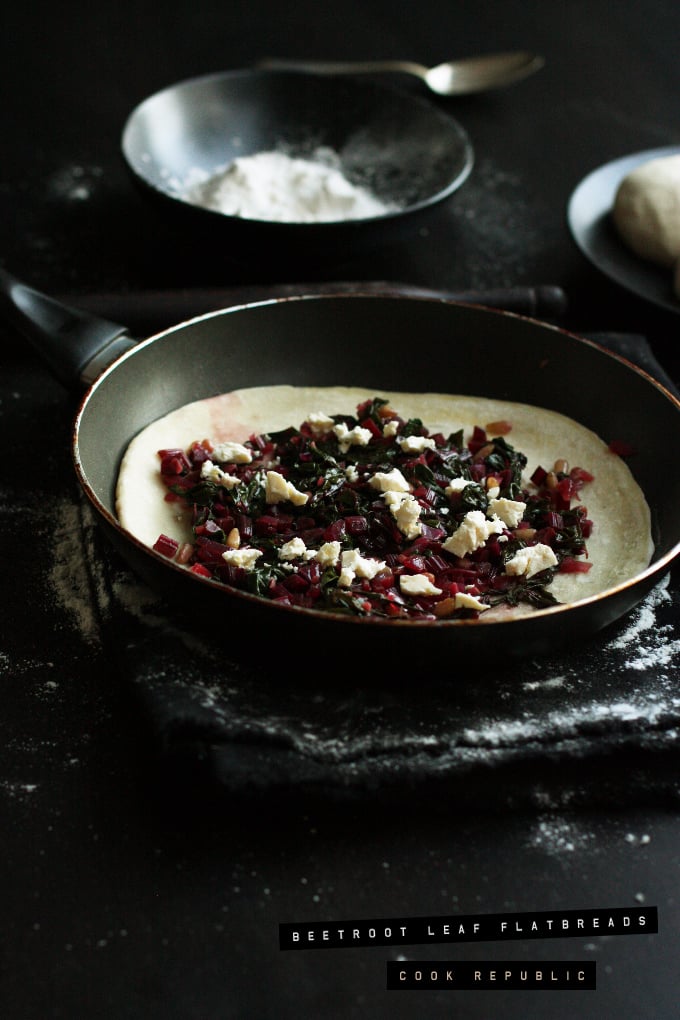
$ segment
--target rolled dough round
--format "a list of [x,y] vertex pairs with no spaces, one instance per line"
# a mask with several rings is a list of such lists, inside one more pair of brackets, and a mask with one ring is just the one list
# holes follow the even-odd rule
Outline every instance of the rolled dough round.
[[612,211],[613,222],[623,241],[640,257],[665,267],[673,266],[680,255],[680,154],[653,159],[632,170],[622,179],[617,190]]

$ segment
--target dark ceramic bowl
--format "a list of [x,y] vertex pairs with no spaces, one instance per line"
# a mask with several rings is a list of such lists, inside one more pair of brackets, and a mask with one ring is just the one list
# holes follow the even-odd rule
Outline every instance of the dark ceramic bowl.
[[[169,225],[194,234],[205,242],[217,241],[224,252],[311,257],[336,256],[403,238],[421,228],[429,216],[463,184],[473,167],[473,149],[463,126],[428,101],[365,79],[335,78],[303,73],[244,70],[214,74],[177,83],[147,98],[130,114],[122,133],[122,152],[136,182],[157,202],[157,210]],[[187,184],[200,173],[214,175],[237,158],[280,149],[289,155],[307,158],[319,147],[329,148],[340,157],[340,170],[351,183],[366,186],[384,203],[397,206],[397,210],[360,219],[325,222],[286,222],[246,218],[205,208],[186,198]]]

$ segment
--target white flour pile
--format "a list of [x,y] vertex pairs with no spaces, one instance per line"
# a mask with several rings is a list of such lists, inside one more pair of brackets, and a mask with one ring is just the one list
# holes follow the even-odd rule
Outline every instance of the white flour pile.
[[282,151],[263,151],[251,156],[239,157],[227,166],[187,187],[182,197],[193,204],[228,215],[249,219],[300,223],[327,222],[367,218],[381,215],[395,209],[381,201],[370,189],[353,184],[343,175],[338,155],[324,146],[315,150],[311,159],[290,156]]

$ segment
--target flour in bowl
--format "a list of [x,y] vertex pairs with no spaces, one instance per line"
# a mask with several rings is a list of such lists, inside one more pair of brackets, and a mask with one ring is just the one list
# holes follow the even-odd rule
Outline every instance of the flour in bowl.
[[299,223],[328,222],[368,218],[394,211],[395,207],[384,202],[367,188],[353,183],[343,174],[338,156],[330,148],[322,147],[315,150],[311,158],[293,157],[282,151],[265,151],[237,158],[231,163],[187,188],[182,196],[193,204],[228,215],[249,219]]

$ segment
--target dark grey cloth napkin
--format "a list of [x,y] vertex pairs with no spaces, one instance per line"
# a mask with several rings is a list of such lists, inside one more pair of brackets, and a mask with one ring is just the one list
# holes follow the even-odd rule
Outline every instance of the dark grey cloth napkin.
[[[500,648],[496,668],[458,667],[455,661],[424,661],[419,669],[381,671],[379,649],[374,663],[353,663],[342,679],[331,677],[305,658],[304,648],[267,648],[266,635],[255,633],[239,636],[240,655],[231,657],[211,636],[225,621],[207,621],[201,628],[190,624],[133,577],[94,530],[97,540],[89,543],[90,565],[100,597],[102,630],[121,677],[148,725],[160,765],[172,785],[197,780],[234,796],[276,795],[395,799],[415,794],[440,805],[547,804],[677,796],[680,767],[680,582],[669,575],[627,617],[589,641],[554,656],[507,663]],[[599,335],[594,339],[620,352],[672,387],[643,337]]]
[[120,672],[149,724],[164,765],[175,778],[184,770],[235,793],[304,792],[351,797],[374,794],[397,799],[415,791],[427,797],[453,796],[455,801],[551,801],[568,804],[614,797],[628,802],[638,794],[673,795],[678,788],[678,747],[680,728],[680,630],[677,625],[680,591],[677,585],[665,580],[627,619],[566,654],[508,664],[500,656],[497,669],[482,671],[448,662],[423,662],[422,669],[384,674],[362,662],[341,681],[305,662],[303,679],[277,668],[277,657],[262,653],[262,641],[250,641],[251,655],[232,659],[212,648],[208,640],[184,629],[165,606],[148,604],[144,614],[132,616],[124,599],[109,617]]

